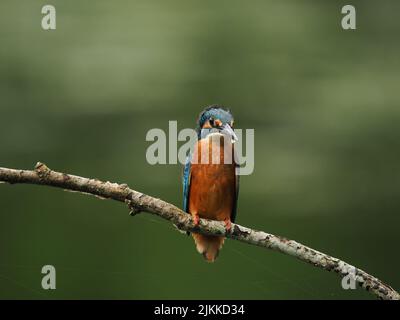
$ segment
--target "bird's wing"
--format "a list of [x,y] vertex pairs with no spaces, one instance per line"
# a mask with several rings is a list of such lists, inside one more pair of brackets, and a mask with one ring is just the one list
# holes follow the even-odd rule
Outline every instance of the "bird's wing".
[[190,189],[191,171],[191,155],[189,155],[186,159],[186,161],[183,172],[183,210],[188,213],[189,213],[189,193]]
[[231,222],[235,222],[237,211],[237,206],[239,191],[239,175],[237,171],[238,171],[239,167],[240,166],[236,165],[235,176],[235,188],[234,203],[231,216]]

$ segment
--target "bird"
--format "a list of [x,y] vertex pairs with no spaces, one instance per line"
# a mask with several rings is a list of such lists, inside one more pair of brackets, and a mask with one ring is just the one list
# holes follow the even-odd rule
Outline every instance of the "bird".
[[[239,176],[237,171],[238,165],[235,161],[235,155],[234,144],[238,139],[233,129],[234,125],[234,118],[230,110],[221,105],[212,105],[205,108],[200,114],[197,121],[197,140],[185,163],[183,171],[183,208],[186,213],[191,214],[195,225],[199,225],[199,218],[214,220],[223,221],[228,232],[235,221],[239,188]],[[209,262],[215,262],[226,238],[221,236],[204,235],[193,231],[192,235],[198,252]]]

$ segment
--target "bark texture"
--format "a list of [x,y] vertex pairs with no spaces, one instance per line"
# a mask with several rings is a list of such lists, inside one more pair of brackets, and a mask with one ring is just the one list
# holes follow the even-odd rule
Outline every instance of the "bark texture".
[[45,164],[38,162],[33,170],[19,170],[0,167],[0,182],[6,182],[12,184],[21,183],[51,186],[92,195],[102,198],[111,199],[126,203],[130,209],[131,216],[142,211],[157,215],[173,223],[181,230],[211,235],[223,236],[250,244],[277,251],[294,257],[328,271],[333,271],[344,277],[349,277],[364,289],[385,300],[400,300],[400,295],[391,287],[370,274],[343,261],[313,249],[295,241],[261,231],[256,230],[236,224],[232,224],[232,228],[226,232],[223,222],[201,219],[199,225],[195,226],[191,216],[172,204],[129,188],[128,185],[101,181],[97,179],[91,179],[50,170]]

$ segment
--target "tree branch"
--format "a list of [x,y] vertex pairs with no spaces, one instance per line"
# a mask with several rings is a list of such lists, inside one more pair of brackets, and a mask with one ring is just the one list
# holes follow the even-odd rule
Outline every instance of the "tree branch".
[[53,171],[42,163],[37,163],[34,170],[19,170],[0,167],[0,181],[12,184],[23,183],[52,186],[71,191],[75,191],[115,200],[126,203],[129,207],[132,215],[142,211],[157,215],[175,224],[179,229],[192,232],[196,232],[210,235],[225,236],[246,243],[274,250],[294,257],[328,271],[334,271],[343,277],[347,276],[353,279],[363,288],[382,299],[389,300],[400,300],[400,295],[393,288],[371,275],[343,261],[320,252],[292,240],[244,227],[234,223],[230,230],[226,231],[223,222],[201,219],[199,225],[195,226],[191,216],[175,206],[164,201],[130,189],[127,185],[101,181]]

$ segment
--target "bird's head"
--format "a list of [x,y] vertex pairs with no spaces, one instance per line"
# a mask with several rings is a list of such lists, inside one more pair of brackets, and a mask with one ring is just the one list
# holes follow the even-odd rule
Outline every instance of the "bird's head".
[[238,139],[236,135],[233,130],[234,123],[234,119],[232,113],[227,109],[221,106],[217,105],[212,105],[203,110],[200,114],[198,120],[198,135],[199,139],[204,138],[211,134],[221,134],[227,136],[231,138],[232,143],[236,142]]

